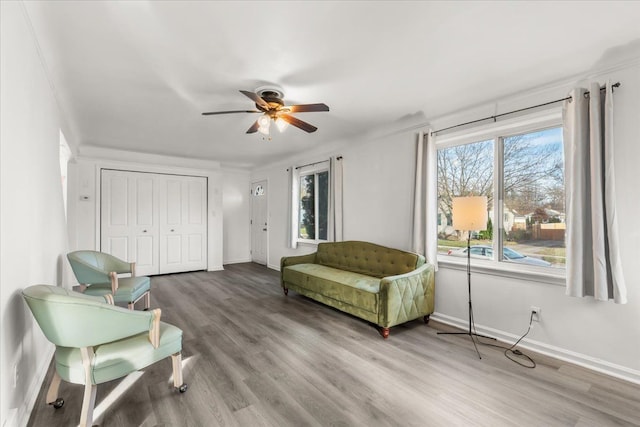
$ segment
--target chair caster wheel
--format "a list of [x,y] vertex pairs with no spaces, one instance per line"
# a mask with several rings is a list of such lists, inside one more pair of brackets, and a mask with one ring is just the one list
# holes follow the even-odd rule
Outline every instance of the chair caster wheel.
[[186,392],[188,388],[188,385],[185,383],[178,387],[179,392],[182,393]]
[[51,405],[56,409],[63,407],[64,403],[65,403],[63,398],[58,398],[53,402],[49,403],[49,405]]

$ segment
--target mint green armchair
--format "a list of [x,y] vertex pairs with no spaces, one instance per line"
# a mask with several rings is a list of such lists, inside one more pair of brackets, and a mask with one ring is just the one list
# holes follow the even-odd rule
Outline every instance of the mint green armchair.
[[[83,292],[89,295],[100,296],[112,293],[115,303],[126,302],[129,309],[133,310],[136,302],[144,297],[145,309],[150,308],[150,279],[144,276],[136,277],[135,272],[135,264],[123,261],[116,257],[106,253],[88,250],[81,250],[66,254],[78,282],[85,287]],[[117,275],[129,273],[131,277],[120,277]]]
[[55,358],[55,373],[46,395],[47,403],[58,409],[64,405],[64,400],[57,396],[61,380],[76,384],[84,384],[85,388],[80,422],[80,426],[92,426],[97,384],[117,379],[144,368],[160,360],[172,356],[173,384],[182,393],[188,388],[183,382],[181,357],[182,343],[182,330],[174,326],[160,321],[161,313],[160,309],[149,311],[133,311],[112,305],[112,300],[110,293],[100,297],[90,296],[54,286],[36,285],[24,289],[22,294],[33,315],[47,339],[56,345]]

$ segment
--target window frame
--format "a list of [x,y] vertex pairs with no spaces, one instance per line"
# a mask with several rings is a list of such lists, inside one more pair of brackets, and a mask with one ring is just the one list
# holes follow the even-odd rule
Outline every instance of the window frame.
[[[319,218],[319,187],[317,184],[319,181],[318,174],[326,172],[327,176],[327,239],[321,239],[317,238],[313,239],[307,239],[300,237],[299,231],[301,215],[301,199],[298,192],[296,207],[297,211],[297,221],[296,231],[297,229],[296,239],[298,243],[318,245],[316,244],[330,241],[329,238],[329,221],[330,207],[331,177],[329,160],[303,167],[297,170],[295,179],[297,179],[297,187],[299,192],[302,178],[310,175],[314,175],[314,212],[315,218]],[[319,237],[319,222],[316,220],[315,227],[316,231],[315,235]]]
[[[494,224],[494,238],[492,244],[492,250],[496,255],[496,259],[471,259],[471,270],[480,273],[565,286],[565,269],[560,268],[551,268],[504,262],[502,253],[504,222],[500,221],[495,222],[496,218],[504,218],[504,139],[509,137],[563,126],[562,113],[562,107],[554,107],[541,111],[530,113],[488,124],[465,129],[436,137],[436,151],[440,150],[481,141],[494,140],[493,177],[494,194],[492,207],[493,215],[491,219]],[[453,269],[466,270],[466,258],[448,257],[438,253],[438,263]]]

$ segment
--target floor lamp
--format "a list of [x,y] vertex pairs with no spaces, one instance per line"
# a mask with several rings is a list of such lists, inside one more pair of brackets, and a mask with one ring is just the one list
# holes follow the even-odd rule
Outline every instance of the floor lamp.
[[452,199],[452,216],[454,229],[468,232],[467,245],[467,266],[468,288],[468,305],[469,327],[467,332],[440,332],[437,334],[450,335],[469,335],[480,359],[482,359],[473,336],[495,339],[494,338],[482,335],[476,334],[473,315],[471,292],[471,266],[470,262],[471,256],[471,252],[470,243],[472,231],[485,230],[488,218],[487,207],[487,198],[484,196],[475,196],[471,197],[458,197]]

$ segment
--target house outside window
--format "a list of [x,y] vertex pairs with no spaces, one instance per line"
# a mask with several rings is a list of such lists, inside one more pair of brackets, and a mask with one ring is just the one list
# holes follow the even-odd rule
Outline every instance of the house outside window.
[[298,231],[298,238],[299,242],[316,243],[328,240],[329,196],[329,174],[328,167],[304,171],[300,173],[299,178]]
[[438,238],[439,260],[445,261],[457,256],[466,258],[467,232],[452,229],[451,198],[463,196],[487,196],[488,221],[485,230],[471,233],[471,257],[495,268],[509,264],[529,270],[555,269],[562,274],[566,260],[565,238],[564,177],[564,153],[560,114],[547,114],[530,119],[526,117],[464,133],[449,138],[443,137],[438,139],[438,207],[439,211]]

